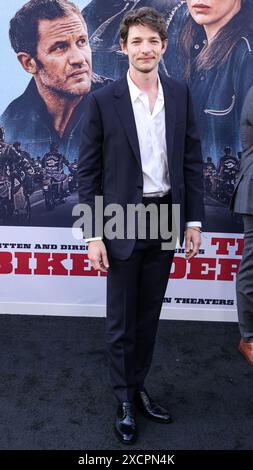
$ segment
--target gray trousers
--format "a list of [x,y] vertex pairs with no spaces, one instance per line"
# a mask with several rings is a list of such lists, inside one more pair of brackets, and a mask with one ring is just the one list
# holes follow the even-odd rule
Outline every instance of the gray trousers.
[[253,341],[253,215],[243,215],[244,231],[244,247],[243,254],[239,270],[237,275],[236,288],[237,302],[239,326],[241,337],[246,341]]

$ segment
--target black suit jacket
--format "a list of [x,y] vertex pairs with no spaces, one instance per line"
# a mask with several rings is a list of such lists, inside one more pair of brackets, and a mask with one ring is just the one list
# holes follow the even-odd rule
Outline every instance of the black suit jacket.
[[[89,94],[85,101],[85,116],[81,140],[79,164],[79,195],[80,203],[87,203],[90,207],[95,218],[95,195],[103,195],[105,206],[111,203],[118,203],[125,209],[128,203],[137,204],[142,201],[143,191],[143,179],[139,146],[137,133],[128,85],[126,76],[101,89]],[[202,158],[200,144],[194,120],[191,101],[187,85],[173,80],[167,77],[160,76],[164,93],[165,107],[167,153],[172,195],[172,203],[181,205],[180,222],[180,242],[183,242],[185,225],[186,221],[201,221],[204,215],[203,194]],[[129,257],[134,247],[135,240],[115,240],[104,240],[111,255],[119,259],[125,259]],[[103,235],[93,232],[93,236]]]

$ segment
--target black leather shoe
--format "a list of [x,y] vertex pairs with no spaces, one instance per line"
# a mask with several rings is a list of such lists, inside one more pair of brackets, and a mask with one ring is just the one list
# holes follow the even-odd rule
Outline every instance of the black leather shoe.
[[130,402],[122,402],[118,407],[115,423],[114,427],[115,433],[120,442],[124,444],[132,444],[136,441],[137,435],[136,423],[135,418],[135,412],[134,405]]
[[154,421],[162,423],[170,423],[172,422],[172,418],[169,412],[151,399],[146,391],[147,390],[144,390],[136,392],[135,399],[135,404],[136,406],[145,416]]

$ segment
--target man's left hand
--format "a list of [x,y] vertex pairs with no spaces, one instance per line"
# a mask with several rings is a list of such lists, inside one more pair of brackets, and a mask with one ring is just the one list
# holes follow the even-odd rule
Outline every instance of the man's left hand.
[[194,257],[198,254],[199,248],[201,244],[201,231],[197,228],[190,228],[190,227],[186,229],[185,238],[185,255],[187,259],[190,259]]

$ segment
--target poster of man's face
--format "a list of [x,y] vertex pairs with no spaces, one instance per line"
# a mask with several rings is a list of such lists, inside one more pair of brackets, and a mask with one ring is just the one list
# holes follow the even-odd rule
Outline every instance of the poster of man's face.
[[[4,206],[2,223],[13,225],[17,220],[14,215],[26,212],[21,222],[46,225],[71,225],[71,209],[77,200],[77,162],[83,114],[83,102],[92,85],[92,58],[87,26],[77,3],[82,7],[88,2],[70,2],[66,0],[31,0],[25,4],[19,0],[15,0],[15,5],[6,16],[5,41],[11,48],[5,60],[6,72],[9,59],[15,58],[15,70],[18,70],[16,87],[8,88],[8,76],[1,74],[2,90],[6,87],[10,97],[7,102],[4,94],[0,104],[2,112],[0,118],[2,147],[4,155],[0,162],[0,169],[3,183],[10,186],[10,200],[0,200]],[[12,156],[12,163],[8,162],[7,153]],[[13,188],[20,187],[18,197]],[[64,211],[56,206],[64,203]],[[12,151],[7,152],[9,145]],[[37,210],[41,206],[42,212]]]

